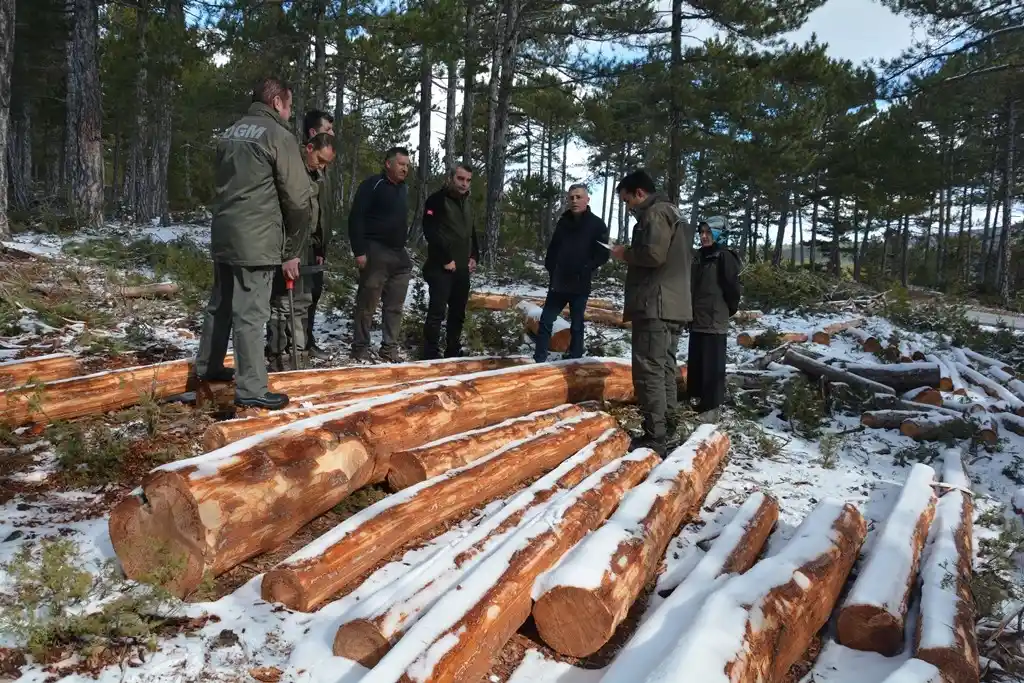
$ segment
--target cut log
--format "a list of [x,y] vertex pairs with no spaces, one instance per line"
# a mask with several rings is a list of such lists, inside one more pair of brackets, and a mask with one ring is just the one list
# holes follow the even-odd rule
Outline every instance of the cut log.
[[278,565],[263,577],[261,592],[264,600],[281,603],[294,610],[310,611],[325,600],[342,591],[380,560],[406,543],[436,527],[463,514],[521,482],[548,471],[617,424],[612,416],[602,413],[585,413],[559,422],[526,439],[510,443],[477,462],[407,489],[401,494],[390,496],[347,520]]
[[942,675],[941,671],[933,665],[920,659],[911,658],[886,678],[882,683],[950,683]]
[[125,286],[117,287],[115,291],[120,296],[124,298],[164,298],[171,297],[178,293],[179,289],[177,284],[170,282],[165,282],[136,286]]
[[910,595],[915,583],[922,550],[927,540],[934,512],[936,498],[932,486],[936,474],[930,466],[919,463],[914,465],[893,508],[880,531],[840,611],[837,626],[839,643],[852,649],[875,652],[891,658],[902,651],[905,639],[905,627]]
[[856,374],[826,364],[822,362],[803,355],[790,348],[786,352],[783,362],[794,367],[815,378],[825,377],[833,381],[846,383],[858,389],[867,391],[871,393],[882,393],[895,394],[895,390],[890,386]]
[[994,380],[982,374],[963,364],[957,363],[956,368],[963,378],[983,389],[985,393],[1006,403],[1015,413],[1024,414],[1024,400],[1014,395],[1011,391]]
[[[752,348],[761,345],[764,340],[768,338],[769,331],[742,332],[737,337],[737,344],[748,348]],[[771,336],[778,342],[800,343],[804,343],[808,341],[808,336],[806,333],[794,332],[780,332]]]
[[943,402],[942,392],[937,389],[930,387],[920,387],[907,392],[903,396],[904,399],[909,401],[926,404],[934,406],[941,406]]
[[30,358],[0,362],[0,388],[7,388],[30,384],[43,383],[73,377],[81,373],[81,367],[76,357],[70,354],[51,354]]
[[963,460],[963,452],[958,448],[947,448],[942,455],[943,459],[942,482],[957,487],[966,491],[971,491],[971,483],[966,473]]
[[971,361],[975,363],[980,367],[989,368],[994,368],[1002,371],[1012,376],[1014,375],[1013,368],[1008,364],[993,358],[978,353],[968,348],[956,349],[956,351],[959,351]]
[[949,365],[945,360],[934,354],[925,354],[923,358],[926,362],[934,363],[939,367],[940,378],[938,386],[939,390],[945,392],[951,392],[963,395],[967,393],[958,372],[954,377],[954,371],[950,369]]
[[979,663],[975,627],[975,609],[970,585],[972,573],[972,529],[973,507],[970,497],[958,490],[950,490],[941,497],[936,507],[933,540],[926,552],[921,571],[921,593],[920,612],[915,640],[915,656],[938,667],[949,683],[977,683],[979,679]]
[[999,421],[1005,429],[1023,437],[1024,435],[1024,418],[1021,417],[1013,413],[1005,412],[1007,413],[999,413],[996,415]]
[[922,349],[916,344],[907,341],[907,346],[910,356],[910,360],[915,361],[927,361],[926,355]]
[[913,350],[907,341],[900,340],[895,347],[897,355],[898,355],[900,362],[906,363],[913,362]]
[[778,518],[778,503],[773,497],[759,492],[751,495],[713,542],[710,549],[664,602],[644,620],[625,646],[621,649],[601,679],[601,683],[633,683],[644,678],[668,653],[686,627],[698,613],[708,595],[716,588],[721,586],[728,575],[744,573],[753,566]]
[[802,657],[818,630],[826,623],[858,553],[866,532],[865,521],[854,506],[829,498],[812,511],[780,552],[761,561],[745,574],[731,578],[708,598],[697,617],[676,641],[672,650],[643,681],[650,683],[679,680],[687,672],[705,672],[733,683],[782,682],[791,666]]
[[[562,317],[556,317],[553,323],[549,346],[550,351],[563,352],[568,350],[571,339],[570,323]],[[542,312],[541,307],[528,301],[521,301],[516,307],[522,316],[526,330],[532,335],[537,335],[539,330],[539,323]]]
[[956,367],[957,360],[947,357],[941,357],[931,354],[926,359],[930,362],[934,362],[939,363],[944,366],[945,371],[949,373],[953,393],[966,396],[968,392],[966,385]]
[[843,330],[842,333],[855,338],[859,343],[864,352],[875,354],[882,352],[882,345],[876,337],[863,330],[854,327]]
[[825,326],[812,334],[812,341],[818,344],[829,345],[833,336],[847,330],[859,327],[865,322],[864,318],[856,318],[848,320],[836,322]]
[[944,400],[941,407],[947,410],[951,410],[957,413],[964,414],[968,416],[973,416],[982,413],[989,412],[985,405],[971,401],[953,400]]
[[469,297],[467,307],[471,309],[479,309],[495,311],[513,309],[519,301],[519,297],[502,294],[479,292],[472,292]]
[[963,417],[956,417],[938,414],[925,415],[908,417],[900,426],[901,433],[918,441],[942,441],[971,438],[976,433],[976,425]]
[[504,645],[529,616],[531,607],[531,590],[536,578],[589,532],[600,525],[618,504],[623,495],[645,477],[660,460],[649,449],[638,449],[607,465],[555,500],[544,514],[535,516],[443,596],[425,617],[419,620],[373,670],[373,679],[380,680],[426,683],[462,683],[481,680]]
[[1005,385],[1013,394],[1019,398],[1024,399],[1024,382],[1018,379],[1012,374],[996,366],[987,366],[984,370],[985,374],[997,381]]
[[[314,416],[336,411],[359,401],[399,392],[433,382],[437,382],[439,378],[429,378],[415,381],[353,389],[318,396],[312,399],[313,404],[306,407],[291,408],[223,421],[210,425],[205,431],[203,437],[203,446],[208,451],[212,451],[249,436]],[[296,397],[295,404],[301,404],[311,400],[306,397]]]
[[712,425],[702,425],[655,469],[647,480],[629,493],[609,521],[570,551],[555,570],[547,574],[536,586],[533,618],[541,638],[558,653],[582,658],[594,653],[608,642],[647,582],[652,578],[673,534],[704,497],[711,477],[729,450],[729,437]]
[[574,405],[565,405],[505,421],[499,424],[449,437],[416,448],[394,453],[391,458],[388,482],[393,490],[398,491],[453,469],[464,466],[514,441],[523,439],[562,420],[581,414],[582,410]]
[[140,489],[113,508],[109,525],[113,546],[129,578],[153,576],[156,568],[166,569],[169,557],[182,560],[176,572],[161,571],[166,587],[181,596],[197,588],[206,573],[218,575],[252,556],[276,547],[309,521],[334,506],[351,493],[387,471],[390,453],[533,411],[586,400],[631,400],[633,393],[629,361],[580,359],[529,365],[456,377],[404,392],[363,401],[335,412],[310,418],[242,440],[208,454],[160,466],[145,476]]
[[609,462],[624,455],[629,444],[628,436],[621,429],[612,429],[526,489],[513,497],[495,513],[479,524],[454,546],[446,546],[395,581],[359,602],[355,608],[345,614],[334,640],[333,652],[368,667],[374,667],[397,640],[459,580],[485,559],[522,525],[547,510],[554,497],[575,486]]
[[972,414],[968,413],[968,417],[975,425],[975,438],[982,443],[989,445],[995,445],[999,440],[998,422],[992,414],[984,411]]
[[758,310],[738,310],[732,319],[738,322],[748,322],[759,319],[764,315],[762,311]]
[[902,424],[907,420],[916,418],[923,419],[927,419],[931,414],[925,411],[897,410],[874,410],[862,412],[861,424],[867,427],[875,429],[900,429]]
[[[1,420],[14,425],[21,425],[33,422],[43,423],[64,420],[126,408],[138,404],[147,396],[157,400],[180,394],[196,386],[191,360],[179,360],[149,365],[107,371],[10,389],[0,392],[0,403],[3,407]],[[229,366],[234,360],[229,355],[225,360]]]
[[938,365],[933,363],[864,364],[845,363],[840,366],[848,372],[861,377],[867,378],[891,387],[898,392],[903,392],[922,387],[938,388],[941,377]]

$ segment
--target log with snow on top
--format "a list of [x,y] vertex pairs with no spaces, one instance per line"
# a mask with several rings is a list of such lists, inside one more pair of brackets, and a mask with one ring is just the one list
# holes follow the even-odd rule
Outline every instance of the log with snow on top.
[[392,454],[387,480],[393,491],[401,490],[455,468],[464,466],[515,441],[523,439],[562,420],[581,414],[583,410],[576,405],[568,404],[518,417],[487,427],[444,438],[421,446]]
[[618,653],[601,679],[601,683],[633,683],[644,678],[671,650],[687,626],[696,616],[707,597],[732,575],[744,573],[754,565],[778,518],[778,503],[772,496],[759,492],[750,495],[733,518],[713,541],[710,548],[683,581],[653,613],[646,617],[634,634]]
[[[549,346],[549,350],[557,352],[564,352],[568,350],[571,339],[570,322],[557,315],[553,322]],[[532,335],[536,336],[539,331],[539,325],[542,312],[541,307],[529,301],[521,301],[515,306],[522,316],[526,330]]]
[[591,412],[568,418],[523,439],[509,443],[470,464],[408,488],[384,499],[346,520],[276,566],[264,575],[261,586],[262,599],[301,611],[310,611],[350,585],[379,561],[408,542],[494,498],[515,485],[549,471],[609,429],[617,426],[615,419],[604,413]]
[[[944,441],[952,439],[964,439],[974,437],[978,432],[978,424],[962,416],[957,417],[933,413],[924,415],[909,417],[902,422],[899,429],[902,434],[918,441]],[[990,431],[983,436],[986,441],[990,440],[994,443],[997,436]]]
[[469,572],[434,605],[429,612],[421,617],[364,679],[364,683],[413,683],[466,683],[480,680],[509,639],[529,617],[532,603],[531,590],[538,576],[549,568],[576,543],[605,520],[628,490],[644,479],[661,459],[650,449],[638,449],[603,467],[572,489],[558,496],[543,513],[535,516]]
[[1020,436],[1024,436],[1024,418],[1009,412],[999,413],[994,415],[1002,426],[1006,429]]
[[[979,679],[979,660],[975,629],[975,611],[971,588],[972,566],[972,530],[973,506],[969,496],[959,490],[948,490],[938,501],[934,523],[933,539],[926,551],[922,563],[920,609],[914,647],[914,656],[938,667],[949,683],[976,683]],[[955,474],[950,478],[959,479],[959,475]]]
[[941,408],[970,416],[974,416],[983,413],[989,412],[984,404],[971,401],[954,400],[944,399]]
[[166,568],[168,556],[180,561],[173,572],[162,571],[168,589],[181,596],[197,588],[206,573],[218,575],[253,556],[276,547],[312,519],[333,507],[354,491],[386,473],[390,454],[446,436],[562,404],[590,400],[624,401],[633,398],[630,362],[613,359],[583,359],[521,366],[451,378],[353,404],[334,413],[316,416],[243,439],[210,453],[157,467],[144,477],[140,488],[112,509],[109,527],[114,548],[129,578],[154,577],[156,568]]
[[751,310],[738,310],[732,319],[739,322],[748,322],[759,319],[764,315],[762,311],[753,309]]
[[856,388],[874,393],[881,393],[894,394],[895,390],[890,386],[881,383],[826,364],[822,362],[799,353],[790,347],[784,357],[784,362],[815,378],[823,377],[836,382],[843,382]]
[[81,372],[81,366],[77,358],[71,354],[58,353],[16,360],[0,362],[0,387],[5,388],[52,381],[74,377]]
[[163,282],[136,286],[120,286],[115,289],[116,294],[124,298],[132,299],[137,298],[164,298],[171,297],[177,294],[179,290],[178,284],[171,282]]
[[905,400],[936,406],[941,406],[944,401],[940,390],[930,387],[919,387],[902,394]]
[[909,419],[920,418],[927,419],[929,415],[928,411],[894,410],[873,410],[862,413],[861,420],[861,424],[872,429],[899,429],[904,422]]
[[1013,394],[1019,398],[1024,399],[1024,384],[1021,380],[1017,379],[1015,375],[996,366],[987,366],[984,370],[985,374],[997,381],[1005,385]]
[[856,327],[853,327],[842,330],[842,333],[856,339],[861,346],[862,350],[868,353],[876,354],[882,352],[882,346],[877,337],[863,330]]
[[938,366],[939,372],[939,383],[936,387],[943,392],[953,392],[961,395],[966,394],[966,389],[960,379],[959,374],[953,371],[945,360],[934,354],[924,354],[923,358],[914,360],[924,360],[925,362],[934,363]]
[[976,352],[968,348],[958,348],[954,350],[961,353],[968,359],[981,367],[990,368],[994,368],[1002,371],[1007,374],[1014,375],[1013,368],[1008,364],[998,360]]
[[859,327],[865,322],[864,318],[856,318],[849,320],[836,322],[825,326],[820,329],[813,332],[811,336],[813,343],[824,345],[829,345],[833,336],[847,330]]
[[647,683],[689,682],[697,671],[707,680],[752,683],[783,681],[792,665],[802,657],[818,631],[827,621],[858,554],[866,532],[865,520],[854,506],[834,499],[826,499],[807,516],[786,545],[777,553],[759,562],[746,573],[729,579],[706,600],[698,615],[678,637],[672,649],[642,681]]
[[541,638],[556,651],[564,655],[583,657],[595,653],[609,641],[646,584],[654,574],[673,534],[704,497],[711,478],[729,450],[729,437],[712,425],[701,425],[682,446],[672,451],[644,482],[628,493],[612,517],[567,554],[555,569],[543,577],[534,588],[535,601],[532,614]]
[[619,429],[611,429],[526,489],[512,497],[499,509],[477,525],[454,545],[444,547],[394,581],[361,601],[343,616],[334,640],[333,653],[372,668],[406,631],[463,576],[487,557],[521,526],[546,510],[554,497],[570,489],[611,461],[624,455],[630,442],[627,434]]
[[943,468],[941,475],[941,479],[943,483],[953,486],[968,492],[971,490],[971,484],[965,470],[963,458],[963,452],[958,448],[952,447],[944,450],[942,454]]
[[956,363],[957,370],[967,381],[980,387],[990,396],[1004,402],[1017,414],[1024,414],[1024,400],[1014,394],[1008,389],[994,380],[961,363]]
[[[742,332],[738,334],[736,340],[738,345],[748,348],[752,348],[759,345],[770,334],[767,329],[762,331],[756,331]],[[807,342],[809,337],[806,333],[789,331],[787,332],[779,332],[773,335],[778,342],[801,343]]]
[[842,363],[838,366],[852,374],[884,384],[891,387],[901,393],[924,386],[937,388],[941,380],[940,370],[937,364],[924,362],[912,362],[910,363],[878,364],[870,363]]
[[941,671],[933,665],[921,659],[910,658],[896,670],[882,681],[882,683],[950,683],[942,675]]
[[936,472],[930,467],[918,462],[911,470],[893,508],[877,536],[840,611],[837,625],[838,641],[844,646],[858,650],[871,651],[891,658],[903,650],[905,629],[910,594],[915,584],[921,553],[927,539],[936,500],[932,485]]

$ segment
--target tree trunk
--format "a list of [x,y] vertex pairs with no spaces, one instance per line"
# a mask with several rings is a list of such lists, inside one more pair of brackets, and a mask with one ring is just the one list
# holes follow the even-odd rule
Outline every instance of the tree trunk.
[[625,453],[628,447],[628,436],[619,428],[607,432],[526,489],[508,499],[501,509],[481,522],[453,547],[449,546],[412,572],[408,572],[396,581],[362,600],[356,609],[346,613],[346,621],[339,627],[334,640],[333,653],[372,668],[412,625],[459,581],[517,531],[523,520],[528,520],[550,509],[552,500],[575,486],[602,467]]
[[167,45],[160,47],[164,54],[164,67],[158,90],[158,100],[161,104],[157,111],[155,137],[156,184],[153,193],[154,204],[163,226],[170,226],[169,193],[169,170],[172,141],[174,104],[180,79],[181,62],[180,49],[184,43],[186,30],[182,0],[167,0],[165,19],[169,29],[168,33],[171,37]]
[[429,192],[429,182],[431,170],[431,129],[432,109],[431,102],[433,81],[432,64],[426,45],[421,45],[420,74],[419,131],[418,166],[416,192],[416,203],[412,226],[410,232],[410,243],[415,244],[419,241],[422,235],[422,220],[425,203]]
[[67,90],[69,97],[66,105],[69,143],[65,146],[66,153],[70,152],[68,171],[72,172],[68,179],[72,212],[84,227],[100,227],[103,223],[103,206],[104,194],[102,142],[102,105],[98,58],[98,0],[74,0],[71,4],[73,18],[72,35],[68,48]]
[[[842,369],[859,377],[863,377],[888,386],[901,393],[924,386],[938,388],[941,378],[941,374],[937,364],[931,363],[915,362],[911,363],[885,364],[868,364],[846,363],[842,365]],[[891,391],[883,393],[895,393]]]
[[691,197],[691,207],[690,224],[696,229],[700,215],[700,204],[703,199],[704,187],[704,180],[705,152],[703,149],[698,152],[698,156],[695,165],[694,187]]
[[110,529],[113,545],[129,578],[152,576],[154,568],[167,566],[168,551],[181,570],[165,574],[166,588],[182,596],[199,586],[207,572],[217,575],[258,554],[277,546],[308,522],[375,478],[384,478],[390,453],[532,411],[585,400],[631,401],[633,394],[629,362],[576,361],[572,363],[536,364],[474,375],[469,380],[450,379],[444,386],[408,392],[368,405],[348,408],[323,417],[303,430],[267,434],[241,449],[232,446],[194,460],[183,460],[151,471],[141,482],[145,498],[130,495],[111,512]]
[[606,206],[604,200],[604,198],[608,196],[609,172],[609,162],[606,161],[603,176],[603,185],[602,196],[601,213],[600,215],[602,222],[608,225],[606,214]]
[[[891,387],[868,378],[853,373],[847,369],[839,369],[803,355],[790,348],[784,356],[783,362],[794,367],[815,378],[825,377],[833,381],[846,383],[866,390],[872,393],[880,393],[895,394],[895,390]],[[920,383],[913,386],[921,386]]]
[[669,157],[667,161],[667,192],[669,201],[678,206],[681,180],[682,132],[683,118],[681,96],[679,90],[684,79],[682,72],[682,40],[683,4],[682,0],[672,0],[671,9],[671,55],[669,89],[671,100],[669,104]]
[[76,357],[69,354],[53,354],[20,360],[0,362],[0,390],[22,385],[43,383],[73,377],[81,373],[81,367]]
[[[975,427],[972,421],[968,419],[963,415],[955,416],[940,414],[927,414],[909,417],[901,423],[899,430],[901,434],[912,438],[918,441],[946,441],[972,438],[975,434]],[[999,436],[995,433],[990,431],[988,435],[981,437],[994,443]]]
[[607,465],[559,499],[557,508],[533,520],[475,568],[472,580],[463,581],[460,591],[449,591],[431,610],[431,619],[419,621],[373,672],[402,683],[455,683],[481,680],[492,665],[491,655],[496,656],[516,631],[529,617],[532,603],[531,592],[536,579],[588,533],[599,527],[616,507],[625,493],[648,475],[659,459],[651,450],[639,449]]
[[130,220],[135,223],[144,223],[149,219],[148,180],[146,171],[147,163],[147,133],[151,130],[146,119],[148,112],[148,65],[147,38],[150,5],[148,0],[140,0],[135,12],[135,58],[138,65],[134,82],[133,123],[130,149],[126,174],[124,195]]
[[465,466],[511,443],[528,437],[558,422],[582,414],[582,409],[574,405],[566,405],[516,418],[478,430],[467,432],[457,437],[449,437],[392,455],[388,477],[388,485],[395,491],[404,489],[453,469]]
[[970,192],[969,187],[965,184],[962,193],[960,209],[957,243],[957,275],[958,285],[966,283],[963,279],[970,272],[969,263],[969,257],[966,261],[963,254],[964,248],[964,239],[965,226],[968,213],[968,199]]
[[771,263],[775,266],[780,266],[782,261],[783,246],[785,231],[788,221],[788,215],[790,208],[790,202],[791,192],[788,188],[783,191],[779,222],[777,232],[777,240],[774,246],[774,252]]
[[1016,100],[1010,99],[1007,118],[1006,157],[1004,178],[1003,219],[1003,232],[1000,245],[1001,274],[1000,285],[1000,293],[1003,305],[1009,307],[1011,303],[1012,275],[1011,269],[1012,251],[1012,242],[1009,238],[1012,225],[1012,211],[1015,194],[1014,160],[1015,148]]
[[992,212],[995,195],[998,161],[998,145],[993,145],[991,162],[986,185],[986,209],[983,228],[983,233],[979,253],[979,263],[978,282],[982,287],[986,286],[988,265],[987,256],[990,252],[990,240],[994,238],[995,224],[992,220]]
[[815,188],[812,203],[811,226],[811,232],[810,263],[812,272],[816,269],[817,234],[818,216],[820,203],[819,186],[819,180],[817,176],[815,178]]
[[840,221],[841,197],[836,195],[833,200],[832,232],[831,265],[831,269],[833,276],[838,278],[840,273],[840,242],[842,230]]
[[465,51],[463,86],[462,127],[463,140],[462,149],[462,158],[464,163],[471,164],[472,160],[472,142],[474,103],[476,88],[475,80],[477,66],[476,62],[475,23],[478,4],[474,2],[467,2],[466,18],[463,47]]
[[316,0],[313,16],[315,45],[314,50],[314,57],[315,107],[322,109],[326,109],[328,102],[327,94],[328,90],[328,84],[326,60],[327,56],[327,44],[325,18],[327,0]]
[[678,672],[701,671],[728,672],[727,678],[734,683],[753,683],[757,681],[783,681],[792,665],[801,659],[820,628],[825,625],[854,563],[866,533],[866,522],[854,506],[831,499],[820,503],[805,519],[790,542],[776,554],[759,562],[745,574],[731,578],[709,598],[690,626],[676,641],[672,650],[654,669],[647,680],[670,680]]
[[876,652],[890,658],[903,650],[905,637],[905,626],[911,592],[914,587],[921,555],[933,517],[936,498],[932,489],[935,472],[931,467],[918,462],[911,470],[901,492],[839,613],[838,626],[838,640],[844,646],[858,650]]
[[495,147],[498,105],[498,95],[500,83],[502,54],[501,49],[507,20],[505,12],[500,8],[496,8],[490,55],[491,62],[488,86],[488,105],[487,146],[485,152],[485,160],[488,177],[492,174],[497,161]]
[[903,217],[903,223],[901,237],[901,283],[903,287],[907,287],[909,276],[909,263],[910,241],[909,229],[910,225],[910,219],[909,214]]
[[443,170],[446,174],[453,169],[456,163],[456,128],[458,119],[457,104],[457,93],[458,79],[457,60],[453,57],[445,63],[447,81],[444,141],[444,163]]
[[7,167],[11,96],[11,74],[13,67],[15,32],[15,0],[0,0],[0,238],[8,237],[10,233],[8,214],[8,184]]
[[261,595],[267,602],[279,602],[291,609],[308,612],[343,590],[374,567],[377,562],[407,543],[523,482],[549,471],[609,430],[617,427],[616,419],[604,413],[584,413],[579,416],[558,422],[519,444],[495,452],[495,457],[486,458],[417,489],[409,496],[394,496],[381,501],[349,522],[339,525],[269,571],[262,580]]
[[[32,141],[33,103],[24,95],[19,96],[8,84],[7,88],[11,95],[10,128],[8,132],[6,155],[11,194],[8,198],[8,205],[24,211],[30,208],[33,180]],[[4,50],[0,47],[0,93],[4,92],[4,78],[11,79],[10,69],[4,76],[3,71]],[[2,178],[6,170],[0,169],[0,194],[4,193],[5,183]],[[0,95],[0,110],[4,107],[3,95]],[[4,158],[4,150],[0,144],[0,159]],[[6,210],[0,207],[0,214],[6,215]],[[8,40],[1,32],[0,39]],[[10,41],[16,39],[12,33]],[[0,119],[4,116],[1,110]],[[0,233],[4,229],[0,225]],[[5,125],[0,121],[0,126]]]
[[712,476],[728,451],[730,443],[726,434],[707,424],[696,431],[680,451],[676,451],[654,470],[649,477],[626,496],[606,526],[579,544],[561,560],[559,567],[545,576],[539,583],[532,614],[541,638],[558,653],[573,657],[584,657],[593,654],[608,642],[644,587],[656,571],[671,537],[687,517],[698,508],[706,493]]

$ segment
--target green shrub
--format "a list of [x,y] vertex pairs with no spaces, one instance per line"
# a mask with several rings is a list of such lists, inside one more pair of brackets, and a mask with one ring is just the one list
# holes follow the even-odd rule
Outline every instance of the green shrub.
[[812,439],[817,438],[820,433],[825,417],[825,403],[821,393],[812,382],[802,376],[795,376],[786,383],[782,411],[784,416],[795,433],[803,438]]

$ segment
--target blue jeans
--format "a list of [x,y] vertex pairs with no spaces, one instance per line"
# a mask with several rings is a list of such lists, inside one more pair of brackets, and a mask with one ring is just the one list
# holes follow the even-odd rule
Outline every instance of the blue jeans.
[[571,337],[568,358],[582,358],[584,350],[584,313],[589,294],[573,294],[556,292],[548,290],[539,324],[534,359],[538,362],[546,362],[553,323],[555,319],[568,303],[570,311],[570,329]]

